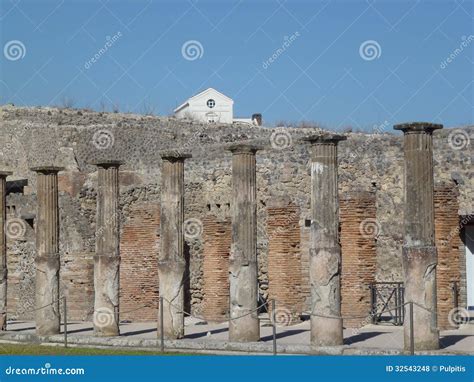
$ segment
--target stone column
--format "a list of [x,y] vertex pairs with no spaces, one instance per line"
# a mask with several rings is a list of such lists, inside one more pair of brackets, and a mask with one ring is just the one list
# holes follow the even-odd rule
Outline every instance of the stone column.
[[36,224],[36,281],[35,285],[36,307],[37,311],[35,312],[36,332],[39,335],[51,335],[60,333],[59,288],[59,270],[60,266],[59,247],[59,219],[58,196],[58,174],[63,168],[51,166],[30,168],[37,173],[37,200],[38,208]]
[[99,336],[119,336],[119,302],[120,238],[119,193],[119,168],[122,162],[114,161],[102,161],[94,164],[98,167],[97,221],[96,226],[96,254],[94,258],[94,287],[95,293],[93,321],[95,334]]
[[338,167],[337,160],[337,146],[339,141],[347,139],[343,136],[330,134],[309,137],[304,140],[311,142],[311,235],[310,258],[311,313],[327,317],[311,316],[311,344],[318,346],[332,346],[343,345],[343,331],[341,315],[341,293],[340,289],[341,255],[341,249],[339,239]]
[[230,146],[232,154],[232,180],[233,186],[232,207],[232,236],[231,251],[229,259],[230,310],[229,335],[229,341],[246,342],[251,342],[260,340],[260,328],[258,314],[255,310],[258,302],[257,247],[256,191],[256,152],[260,147],[244,144]]
[[[402,257],[405,280],[405,302],[412,301],[424,307],[414,306],[414,326],[415,350],[433,350],[439,348],[439,334],[437,326],[436,275],[437,255],[434,232],[434,218],[432,132],[437,129],[442,129],[442,125],[421,122],[395,125],[393,129],[404,131],[404,154],[405,166],[404,177],[405,191],[404,218],[405,236]],[[405,349],[408,350],[410,345],[410,322],[407,314],[404,325],[404,337]]]
[[0,331],[6,330],[7,318],[7,275],[8,273],[7,268],[6,245],[6,177],[12,174],[12,172],[4,171],[0,171]]
[[163,334],[166,339],[176,339],[184,337],[184,278],[186,267],[186,261],[184,255],[184,233],[183,229],[184,219],[184,161],[192,155],[175,152],[165,152],[161,154],[162,160],[161,183],[161,221],[160,226],[161,234],[160,238],[161,244],[161,250],[158,257],[159,287],[159,294],[163,299],[163,328],[160,327],[160,320],[158,320],[158,336],[163,329]]

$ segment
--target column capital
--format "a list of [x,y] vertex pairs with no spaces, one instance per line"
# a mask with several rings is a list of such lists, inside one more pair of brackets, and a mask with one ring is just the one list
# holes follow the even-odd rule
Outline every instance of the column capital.
[[161,156],[162,160],[173,161],[178,161],[182,160],[184,161],[185,159],[192,158],[192,155],[189,153],[182,152],[178,150],[164,150],[159,152],[160,157]]
[[264,147],[261,145],[253,143],[235,143],[237,144],[232,144],[226,149],[234,154],[240,154],[249,153],[254,154],[258,151],[263,149]]
[[405,134],[422,133],[431,134],[435,130],[444,128],[442,124],[438,124],[427,122],[411,122],[407,123],[397,124],[393,126],[394,130],[401,130]]
[[316,144],[316,145],[321,144],[332,144],[337,145],[339,141],[343,141],[347,139],[347,137],[343,135],[332,133],[328,133],[326,134],[318,134],[312,135],[302,138],[302,141],[307,142],[309,142],[311,145]]
[[112,160],[102,160],[89,163],[98,167],[106,168],[113,167],[117,167],[117,168],[124,164],[125,163],[123,161],[115,160],[110,159]]
[[6,178],[8,176],[12,175],[13,173],[12,171],[8,171],[0,170],[0,178]]
[[66,168],[63,167],[55,166],[50,165],[52,166],[39,166],[31,167],[30,170],[39,173],[46,173],[44,174],[51,173],[59,173],[57,172],[62,171]]

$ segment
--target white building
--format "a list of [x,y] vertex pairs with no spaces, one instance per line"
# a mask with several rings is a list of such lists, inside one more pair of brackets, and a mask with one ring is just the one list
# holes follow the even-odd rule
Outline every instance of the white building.
[[212,88],[209,88],[191,97],[175,109],[174,113],[177,118],[185,118],[207,123],[246,123],[256,125],[261,125],[261,115],[255,114],[250,118],[234,118],[233,113],[233,107],[234,101],[230,98],[218,91]]

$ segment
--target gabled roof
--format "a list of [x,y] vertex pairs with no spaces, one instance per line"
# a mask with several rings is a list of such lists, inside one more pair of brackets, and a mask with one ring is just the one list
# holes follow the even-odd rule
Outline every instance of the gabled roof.
[[207,93],[214,92],[221,96],[233,104],[233,100],[227,96],[222,93],[211,87],[205,90],[199,92],[191,97],[182,104],[175,109],[174,110],[175,113],[182,109],[183,108],[189,105],[189,102],[206,94]]

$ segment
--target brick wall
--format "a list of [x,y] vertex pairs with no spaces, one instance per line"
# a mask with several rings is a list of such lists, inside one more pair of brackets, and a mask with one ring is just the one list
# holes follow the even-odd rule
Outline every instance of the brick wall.
[[300,211],[298,207],[293,205],[288,205],[284,206],[268,206],[267,212],[268,256],[268,277],[269,281],[268,298],[277,300],[276,304],[277,320],[282,324],[288,324],[298,318],[302,312],[303,308],[304,297],[302,293],[302,263],[300,247],[300,229],[299,225]]
[[435,187],[434,199],[435,205],[435,237],[438,254],[437,279],[438,322],[439,329],[446,329],[451,327],[448,317],[451,310],[454,306],[454,298],[452,290],[452,283],[457,282],[460,286],[460,271],[465,257],[460,256],[463,248],[460,236],[459,219],[458,211],[459,207],[458,200],[458,190],[454,184],[440,184]]
[[219,219],[214,216],[207,216],[203,221],[204,250],[203,251],[203,292],[202,315],[209,321],[218,321],[228,316],[229,308],[229,258],[231,243],[231,222],[228,220],[223,220]]
[[301,293],[303,301],[303,311],[311,311],[311,297],[310,280],[309,269],[310,237],[310,228],[302,226],[300,230],[300,235],[301,241],[300,245],[301,253],[302,279]]
[[94,307],[94,270],[93,253],[67,253],[62,256],[61,260],[60,277],[61,283],[60,287],[61,295],[65,295],[67,299],[68,315],[68,320],[77,320],[82,321],[91,320]]
[[[376,265],[376,237],[379,232],[379,226],[376,220],[376,197],[375,192],[353,192],[345,194],[340,201],[340,217],[341,227],[340,238],[342,250],[341,304],[342,316],[362,316],[370,314],[370,295],[369,284],[375,281]],[[359,327],[369,323],[369,319],[344,319],[344,327]]]
[[[119,315],[121,320],[140,321],[157,321],[159,297],[157,255],[159,248],[160,216],[160,206],[156,203],[135,204],[130,208],[128,217],[122,228],[120,244],[121,255],[120,274],[120,312],[133,311]],[[146,304],[149,307],[132,311]]]

